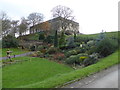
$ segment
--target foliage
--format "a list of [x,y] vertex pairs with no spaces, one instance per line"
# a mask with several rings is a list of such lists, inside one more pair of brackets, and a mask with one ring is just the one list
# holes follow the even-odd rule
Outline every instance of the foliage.
[[39,32],[39,40],[43,40],[44,42],[45,36],[44,32]]
[[59,49],[52,46],[46,51],[46,53],[51,54],[53,54],[59,52]]
[[89,58],[86,58],[83,62],[84,66],[86,66],[96,63],[98,61],[98,57],[99,57],[97,53],[93,53],[95,54],[89,55]]
[[74,41],[76,41],[76,36],[77,38],[75,31],[74,33]]
[[10,35],[6,35],[8,36],[4,36],[2,40],[2,47],[4,48],[17,47],[18,47],[18,40],[14,37]]
[[49,35],[45,38],[44,42],[51,43],[53,43],[54,39],[54,36],[50,35]]
[[100,54],[101,56],[105,57],[109,55],[114,52],[117,48],[118,46],[118,42],[114,40],[107,38],[106,38],[102,40],[97,44],[96,52]]
[[87,36],[76,36],[76,40],[75,41],[80,43],[85,42],[86,43],[91,40],[95,40],[94,39],[93,37],[90,37],[86,35]]
[[38,51],[44,49],[46,47],[42,45],[39,45],[37,48]]
[[69,37],[67,40],[67,44],[69,47],[70,48],[74,48],[75,47],[74,38],[73,37]]
[[30,46],[30,50],[33,51],[37,50],[36,49],[36,47],[37,46],[34,45]]
[[84,59],[88,57],[88,55],[86,54],[80,53],[82,54],[74,55],[73,55],[66,59],[66,63],[69,64],[75,64],[73,63],[78,64],[82,64],[83,63],[83,59],[80,57],[86,57]]
[[72,55],[76,55],[77,54],[76,50],[71,50],[65,53],[66,58],[67,57],[70,57]]
[[54,42],[54,47],[58,47],[58,39],[57,30],[55,31]]
[[56,53],[56,55],[55,53],[53,57],[54,59],[55,60],[63,60],[65,57],[66,56],[62,53]]
[[64,46],[66,42],[65,41],[65,35],[63,31],[62,30],[61,35],[59,41],[59,46],[60,48],[63,44]]
[[66,50],[70,49],[69,46],[65,45],[61,45],[59,48],[62,50]]

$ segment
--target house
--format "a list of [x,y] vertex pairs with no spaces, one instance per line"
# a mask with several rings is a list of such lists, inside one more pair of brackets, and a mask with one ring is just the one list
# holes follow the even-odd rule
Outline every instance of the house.
[[65,30],[65,33],[68,34],[73,34],[75,32],[77,34],[79,34],[79,23],[76,22],[71,20],[65,19],[61,17],[57,17],[57,18],[52,19],[38,24],[34,26],[30,27],[30,33],[34,33],[43,31],[53,33],[56,31],[54,30],[58,30],[58,33],[63,30]]

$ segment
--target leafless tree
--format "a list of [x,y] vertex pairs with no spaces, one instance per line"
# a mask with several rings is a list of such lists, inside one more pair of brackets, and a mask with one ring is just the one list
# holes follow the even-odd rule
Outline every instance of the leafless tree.
[[18,28],[18,24],[19,20],[13,20],[11,21],[11,25],[12,31],[11,32],[13,36],[15,36],[15,32],[16,33]]
[[26,33],[28,27],[27,18],[26,20],[23,16],[21,19],[21,22],[19,26],[18,25],[18,30],[19,36],[22,36],[23,33]]
[[2,36],[4,36],[8,34],[10,30],[11,26],[11,22],[10,19],[5,12],[1,12],[0,15],[0,20],[2,25],[2,29],[1,33],[2,31]]
[[[44,15],[41,13],[35,13],[37,12],[29,14],[28,18],[29,22],[32,26],[34,26],[42,21],[43,21]],[[34,29],[33,32],[34,34]],[[31,34],[31,31],[30,32]]]
[[52,16],[55,18],[59,17],[60,23],[60,25],[63,31],[64,31],[68,28],[71,28],[68,26],[71,26],[69,25],[73,23],[70,23],[74,20],[74,16],[72,15],[73,11],[68,7],[59,5],[55,7],[50,11],[52,12]]

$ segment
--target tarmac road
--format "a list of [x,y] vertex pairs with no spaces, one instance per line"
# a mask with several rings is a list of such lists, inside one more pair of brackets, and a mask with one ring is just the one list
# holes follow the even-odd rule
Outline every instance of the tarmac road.
[[88,77],[79,81],[73,83],[63,87],[61,88],[118,88],[118,80],[120,80],[118,76],[118,72],[120,72],[119,68],[118,70],[118,65],[114,66],[112,66],[112,67],[107,69],[95,74]]

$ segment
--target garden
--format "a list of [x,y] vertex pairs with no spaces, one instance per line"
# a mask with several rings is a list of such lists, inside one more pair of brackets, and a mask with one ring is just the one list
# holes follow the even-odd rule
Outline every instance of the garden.
[[31,55],[33,57],[37,57],[44,58],[55,61],[60,62],[64,64],[66,64],[74,68],[75,69],[88,66],[97,62],[102,58],[106,57],[114,52],[118,49],[119,38],[117,36],[110,34],[112,35],[110,35],[105,32],[101,32],[101,33],[97,35],[94,37],[82,37],[79,35],[74,34],[74,35],[69,36],[62,33],[60,35],[55,34],[55,36],[50,38],[50,36],[46,37],[45,38],[44,33],[40,33],[39,40],[41,40],[42,41],[44,45],[38,45],[36,46],[34,45],[30,47],[30,51],[31,50],[36,52]]
[[[6,39],[7,35],[4,40],[4,37],[2,42],[5,47],[3,49],[3,55],[5,55],[5,51],[9,48],[14,51],[14,54],[16,52],[20,54],[26,52],[33,51],[33,52],[30,56],[12,58],[12,62],[10,64],[9,62],[11,61],[7,60],[2,60],[3,62],[7,61],[8,62],[7,64],[3,66],[3,88],[50,88],[59,87],[65,83],[72,80],[84,78],[85,77],[100,71],[118,63],[118,55],[119,49],[118,51],[119,43],[119,36],[115,36],[119,33],[117,31],[114,35],[113,32],[111,35],[105,32],[102,32],[98,34],[94,35],[79,35],[73,34],[75,35],[69,35],[69,36],[63,33],[59,34],[44,36],[46,35],[42,32],[43,33],[36,33],[37,37],[34,39],[38,38],[37,42],[38,41],[43,43],[41,44],[37,44],[29,45],[28,47],[20,46],[18,42],[24,38],[24,42],[29,41],[31,40],[25,39],[27,37],[17,38],[12,38],[16,40],[9,40],[10,42],[4,42],[8,39]],[[22,49],[16,49],[14,48],[19,48],[17,47],[27,49],[23,52],[18,52]],[[16,44],[17,45],[10,45],[12,41],[12,44]],[[10,46],[12,47],[7,47]],[[12,81],[13,83],[10,82]]]

